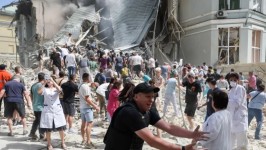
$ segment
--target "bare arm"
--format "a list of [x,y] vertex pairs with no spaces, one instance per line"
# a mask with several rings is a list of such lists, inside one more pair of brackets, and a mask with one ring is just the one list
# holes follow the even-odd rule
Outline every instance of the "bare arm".
[[139,130],[135,132],[138,136],[146,142],[152,147],[162,150],[180,150],[183,148],[180,146],[178,146],[170,143],[164,140],[153,135],[149,129],[148,128],[144,128],[144,129]]
[[190,131],[185,129],[178,126],[173,125],[166,122],[162,119],[158,121],[155,125],[157,127],[165,131],[170,134],[175,136],[189,138],[193,138],[193,132]]
[[62,90],[60,86],[52,79],[50,80],[52,81],[55,88],[60,92],[62,92]]
[[98,111],[99,111],[99,107],[94,103],[92,101],[90,97],[89,96],[85,96],[85,100],[87,103],[87,104],[91,106]]
[[29,94],[27,91],[24,91],[23,93],[27,101],[27,106],[30,107],[32,106],[32,102]]
[[2,89],[0,92],[0,100],[2,100],[2,96],[3,97],[5,93],[5,89]]
[[163,130],[172,135],[180,137],[195,139],[200,140],[205,140],[209,137],[206,136],[207,132],[200,132],[199,129],[200,126],[197,126],[197,127],[193,132],[178,126],[170,124],[161,119],[162,120],[160,120],[154,125],[158,128]]

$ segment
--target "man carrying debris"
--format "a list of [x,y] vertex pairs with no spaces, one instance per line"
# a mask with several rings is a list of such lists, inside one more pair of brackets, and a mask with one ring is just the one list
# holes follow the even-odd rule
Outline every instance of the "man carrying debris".
[[26,129],[25,107],[23,97],[24,99],[24,95],[27,101],[28,107],[32,108],[31,107],[31,100],[26,90],[24,85],[20,83],[20,80],[18,76],[14,76],[13,80],[6,83],[3,89],[1,90],[0,94],[0,98],[1,100],[5,93],[6,94],[5,103],[5,113],[4,111],[5,117],[9,118],[8,119],[8,123],[9,131],[8,136],[13,136],[12,123],[13,114],[15,110],[18,112],[22,120],[23,128],[23,135],[25,135],[28,133]]
[[[7,82],[10,80],[11,80],[12,75],[6,70],[6,65],[5,64],[1,64],[0,67],[0,89],[1,91],[4,87],[4,86],[6,83]],[[0,98],[0,113],[1,111],[2,101]]]
[[104,139],[104,143],[106,144],[105,150],[124,150],[133,149],[138,150],[142,149],[144,141],[148,143],[149,145],[158,149],[162,149],[173,150],[171,149],[180,150],[192,150],[195,143],[185,146],[179,146],[168,142],[164,140],[153,135],[147,126],[153,125],[167,132],[172,135],[187,138],[204,139],[207,137],[203,134],[207,134],[206,133],[198,131],[199,127],[193,132],[182,128],[178,126],[172,125],[166,122],[159,117],[157,110],[152,107],[155,92],[156,94],[160,89],[155,87],[155,88],[146,83],[140,83],[133,90],[134,94],[134,98],[117,109],[113,115],[113,118]]
[[40,139],[44,139],[44,131],[40,129],[40,122],[41,114],[44,106],[44,96],[39,94],[38,93],[38,89],[41,88],[44,83],[45,75],[44,73],[39,73],[38,76],[38,82],[34,83],[31,87],[30,93],[33,103],[33,108],[35,119],[32,125],[32,127],[29,136],[30,137],[33,139],[37,139],[39,137],[36,134],[37,129],[39,128],[39,133]]

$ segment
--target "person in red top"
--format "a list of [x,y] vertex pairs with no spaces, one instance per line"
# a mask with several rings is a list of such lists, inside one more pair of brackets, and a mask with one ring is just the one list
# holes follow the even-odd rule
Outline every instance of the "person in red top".
[[256,90],[256,77],[252,71],[250,73],[249,71],[249,76],[248,81],[247,79],[245,83],[248,83],[248,88],[247,92],[249,93]]
[[108,116],[108,120],[111,121],[111,119],[113,115],[113,114],[118,107],[119,107],[120,103],[119,104],[119,99],[118,99],[120,91],[119,91],[121,87],[122,83],[121,81],[116,81],[113,85],[109,95],[107,108]]
[[[9,73],[6,69],[6,65],[5,64],[1,64],[0,67],[0,92],[2,90],[6,82],[11,80],[12,76],[11,73]],[[1,111],[2,101],[0,98],[0,113]]]

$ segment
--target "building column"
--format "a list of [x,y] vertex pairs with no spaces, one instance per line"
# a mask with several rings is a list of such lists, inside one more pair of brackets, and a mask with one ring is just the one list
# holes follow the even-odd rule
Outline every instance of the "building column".
[[239,59],[240,63],[251,63],[252,59],[252,30],[247,27],[243,27],[245,28],[240,28],[240,40],[239,55]]
[[265,62],[266,58],[266,43],[263,41],[266,41],[266,32],[264,31],[262,31],[261,34],[261,42],[260,57],[260,62]]

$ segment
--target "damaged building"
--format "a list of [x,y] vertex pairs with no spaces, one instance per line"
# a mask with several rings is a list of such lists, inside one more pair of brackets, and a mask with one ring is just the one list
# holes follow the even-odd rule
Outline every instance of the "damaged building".
[[202,0],[198,1],[192,0],[187,0],[183,1],[180,1],[180,22],[186,32],[181,39],[181,45],[180,49],[182,52],[180,56],[187,62],[194,64],[201,64],[205,62],[211,65],[231,64],[242,63],[254,63],[265,62],[266,54],[265,52],[266,48],[266,35],[265,31],[266,27],[266,0]]
[[[83,1],[85,0],[50,1],[20,0],[18,6],[17,14],[14,21],[17,21],[17,36],[19,40],[19,53],[22,65],[29,66],[31,59],[27,60],[35,52],[41,50],[46,50],[52,47],[64,44],[67,37],[68,33],[72,33],[74,40],[78,43],[75,45],[85,46],[89,43],[95,42],[104,48],[122,50],[127,50],[131,49],[144,51],[147,56],[153,56],[161,62],[170,62],[183,59],[185,63],[200,64],[204,62],[211,65],[231,64],[240,63],[265,62],[266,54],[265,52],[266,46],[263,41],[266,39],[264,31],[266,26],[266,2],[259,0],[204,0],[200,1],[190,0],[183,1],[177,0],[169,0],[165,1],[157,0],[137,0],[133,1],[123,0],[95,0]],[[58,11],[58,8],[62,8],[59,15],[54,15],[53,11]],[[53,5],[56,10],[51,10]]]

